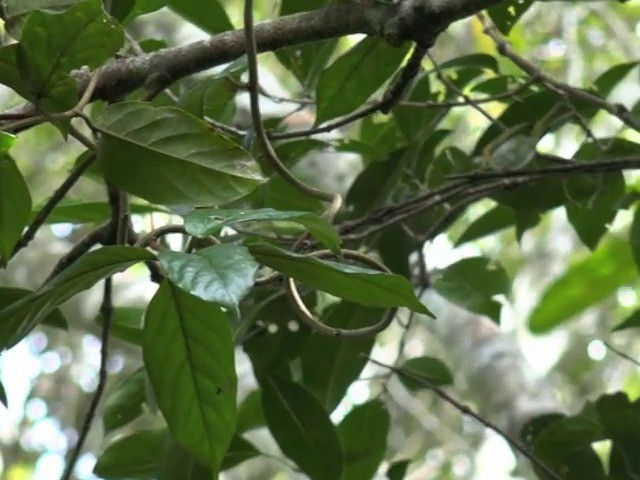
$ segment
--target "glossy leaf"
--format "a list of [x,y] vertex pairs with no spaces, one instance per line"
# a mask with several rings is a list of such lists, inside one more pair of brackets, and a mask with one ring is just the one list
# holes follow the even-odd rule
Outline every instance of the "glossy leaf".
[[510,290],[510,281],[504,269],[497,263],[489,259],[481,257],[474,257],[461,260],[436,273],[433,286],[435,290],[446,298],[472,312],[487,316],[498,322],[500,318],[501,305],[491,297],[502,294],[507,295]]
[[153,203],[172,205],[185,204],[198,206],[221,205],[243,197],[263,182],[258,165],[248,152],[213,130],[204,122],[175,108],[167,107],[156,108],[148,104],[131,102],[110,105],[102,111],[96,122],[103,134],[98,153],[98,160],[106,178],[115,185],[130,193],[137,195]]
[[103,424],[106,433],[123,426],[140,416],[143,412],[143,406],[146,400],[145,385],[145,374],[144,369],[140,368],[128,377],[109,394],[106,398],[103,414]]
[[385,455],[390,423],[390,416],[385,405],[379,400],[373,400],[353,408],[342,421],[338,427],[338,432],[343,446],[345,467],[342,478],[352,480],[369,480],[374,478],[376,472]]
[[318,259],[308,256],[285,251],[273,246],[265,244],[257,244],[249,247],[252,254],[259,262],[273,269],[298,280],[306,285],[326,292],[349,301],[372,307],[379,307],[383,308],[404,306],[420,313],[430,314],[428,310],[417,298],[406,278],[393,274],[389,274],[366,268]]
[[235,430],[236,412],[236,382],[232,338],[228,320],[219,307],[187,293],[164,280],[149,305],[145,317],[143,355],[146,369],[158,405],[176,439],[201,462],[217,471]]
[[[303,383],[318,398],[328,411],[333,411],[343,398],[352,382],[357,379],[368,360],[369,354],[376,338],[371,337],[355,340],[346,340],[315,334],[310,337],[301,356]],[[374,324],[380,320],[384,312],[379,309],[373,309],[346,302],[341,302],[337,305],[330,307],[323,312],[322,322],[333,327],[351,329],[360,328]]]
[[169,7],[191,23],[211,35],[233,29],[232,25],[225,10],[218,0],[200,0],[195,2],[191,0],[168,0]]
[[384,84],[400,65],[407,53],[409,47],[406,43],[401,47],[393,47],[383,39],[372,36],[361,41],[341,56],[322,72],[319,79],[316,92],[317,100],[316,124],[319,124],[350,112],[359,107]]
[[102,64],[116,53],[123,43],[124,35],[120,25],[104,13],[101,0],[88,0],[71,7],[62,14],[52,14],[41,11],[35,11],[30,14],[22,30],[21,39],[16,55],[18,68],[30,94],[29,98],[51,111],[61,111],[71,107],[77,100],[77,90],[75,82],[67,75],[74,69],[86,66],[92,69]]
[[636,280],[637,273],[628,242],[615,237],[601,244],[595,252],[576,261],[544,291],[540,300],[528,319],[529,329],[535,333],[544,333],[567,321],[572,317],[612,295],[619,288]]
[[118,246],[109,246],[87,253],[82,256],[64,271],[46,283],[36,291],[13,304],[0,310],[0,324],[4,326],[0,334],[0,348],[4,349],[9,348],[17,343],[58,306],[70,298],[94,285],[99,281],[142,261],[154,259],[153,255],[145,249],[132,247]]
[[94,474],[105,480],[127,480],[132,479],[151,480],[155,478],[158,460],[162,449],[166,428],[156,430],[140,430],[125,437],[121,437],[112,442],[99,457],[93,469]]
[[160,252],[158,258],[169,279],[175,284],[184,290],[204,300],[212,302],[235,311],[241,299],[248,294],[254,284],[254,278],[258,265],[245,246],[226,244],[219,244],[200,250],[193,254],[169,251]]
[[[6,307],[34,293],[33,291],[14,287],[0,287],[0,306]],[[56,308],[49,313],[42,321],[42,324],[64,330],[68,330],[68,322],[60,310]],[[12,332],[6,330],[7,325],[3,324],[0,324],[0,338],[3,338],[7,335],[11,335]]]
[[5,153],[0,153],[0,265],[8,263],[11,257],[13,249],[29,219],[29,215],[31,207],[31,196],[24,179],[13,158]]
[[429,388],[429,385],[438,386],[449,385],[453,383],[453,374],[444,362],[436,358],[427,356],[423,356],[410,359],[405,362],[400,369],[404,372],[408,372],[408,375],[399,374],[398,377],[408,390],[415,390]]
[[269,208],[250,210],[228,209],[196,209],[185,218],[185,227],[190,234],[197,236],[215,235],[224,227],[246,222],[292,222],[302,225],[319,241],[329,249],[337,251],[341,242],[340,235],[332,225],[311,212],[291,211],[280,211]]
[[263,408],[268,427],[283,453],[297,464],[300,469],[313,480],[333,480],[341,478],[343,467],[343,455],[338,433],[321,404],[316,400],[312,394],[299,385],[285,378],[276,376],[270,376],[259,379],[263,392],[262,399]]

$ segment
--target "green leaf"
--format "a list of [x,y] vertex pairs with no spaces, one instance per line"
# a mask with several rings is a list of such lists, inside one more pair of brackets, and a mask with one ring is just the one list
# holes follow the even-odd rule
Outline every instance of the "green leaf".
[[316,90],[317,102],[316,125],[348,113],[359,107],[384,84],[399,66],[405,57],[409,48],[408,43],[401,47],[393,47],[383,39],[371,36],[361,41],[337,59],[321,73]]
[[145,317],[143,354],[146,370],[158,405],[176,439],[200,461],[217,471],[235,430],[236,412],[236,380],[232,336],[226,315],[216,306],[187,293],[164,280],[149,305]]
[[632,70],[638,66],[640,62],[636,61],[624,63],[615,65],[600,75],[594,82],[594,86],[597,91],[602,97],[606,97],[629,73]]
[[387,471],[386,476],[388,480],[402,480],[405,478],[406,472],[411,461],[412,460],[401,460],[392,463],[389,467]]
[[[30,290],[12,287],[0,287],[0,305],[6,307],[34,293]],[[42,321],[43,324],[64,330],[68,330],[68,323],[66,319],[59,309],[55,308]],[[7,330],[8,325],[4,324],[0,324],[0,339],[15,333]]]
[[13,249],[29,219],[29,214],[31,207],[31,196],[23,177],[13,158],[5,153],[0,153],[0,265],[7,264],[12,255]]
[[219,244],[200,250],[193,254],[169,251],[160,252],[158,258],[169,279],[175,284],[184,290],[202,299],[236,311],[239,303],[249,292],[254,284],[254,278],[258,266],[246,247],[238,245],[224,244]]
[[218,234],[221,228],[245,222],[293,222],[304,226],[315,238],[332,251],[338,251],[341,240],[340,235],[332,225],[313,213],[297,211],[280,211],[269,208],[251,210],[227,209],[196,209],[185,218],[185,227],[188,233],[201,237]]
[[[46,220],[47,224],[64,223],[101,223],[107,221],[111,214],[108,202],[87,202],[71,200],[63,200],[56,206]],[[142,215],[157,212],[168,213],[168,211],[162,207],[153,205],[138,204],[134,203],[129,206],[131,214],[138,214]],[[33,208],[30,216],[31,220],[35,217],[42,207],[42,205]]]
[[260,451],[250,442],[238,435],[234,435],[223,460],[220,470],[222,471],[233,468],[241,463],[260,455]]
[[225,31],[234,29],[225,10],[218,0],[201,0],[197,1],[187,0],[168,0],[169,7],[189,22],[211,35]]
[[456,246],[472,241],[497,232],[503,229],[513,226],[516,221],[516,215],[513,209],[502,205],[497,205],[472,222],[456,241]]
[[522,15],[531,7],[533,0],[511,0],[492,7],[488,9],[488,13],[491,19],[501,33],[505,35],[508,35]]
[[484,53],[476,53],[474,54],[466,55],[458,57],[440,64],[439,67],[442,70],[453,68],[468,67],[478,67],[478,68],[490,70],[495,73],[499,73],[499,68],[497,60],[494,56]]
[[300,469],[313,480],[335,480],[340,478],[343,470],[343,455],[339,437],[336,429],[325,410],[312,394],[298,384],[279,376],[269,376],[258,379],[263,391],[262,400],[263,408],[268,427],[283,453],[297,464]]
[[145,249],[122,246],[107,246],[85,254],[63,271],[34,292],[0,311],[0,325],[4,325],[0,333],[0,348],[4,349],[12,347],[28,334],[32,329],[56,308],[70,298],[94,285],[99,281],[142,261],[154,259],[153,255]]
[[350,480],[368,480],[372,479],[385,455],[390,422],[390,416],[384,404],[379,400],[373,400],[364,404],[354,407],[338,426],[338,432],[343,446],[345,467],[342,478]]
[[[250,357],[254,370],[258,372],[270,372],[282,370],[293,360],[299,357],[307,341],[310,334],[309,328],[300,322],[290,302],[283,292],[275,293],[267,289],[261,289],[252,294],[249,300],[253,300],[256,305],[244,311],[241,317],[252,328],[245,332],[241,331],[237,334],[242,339],[246,332],[246,337],[243,343],[244,349]],[[303,296],[306,305],[313,309],[316,303],[316,294],[312,292]]]
[[404,306],[414,311],[430,315],[429,311],[417,298],[410,284],[407,279],[395,274],[389,274],[366,268],[323,260],[308,256],[285,251],[273,246],[265,244],[257,244],[249,247],[251,253],[259,262],[271,268],[295,279],[310,287],[324,291],[340,298],[367,306],[386,308]]
[[211,469],[205,466],[201,463],[181,445],[177,441],[169,431],[166,431],[163,450],[158,462],[158,470],[157,477],[153,480],[211,480],[216,477]]
[[263,426],[265,425],[264,416],[261,403],[261,390],[253,390],[245,397],[239,408],[236,430],[236,434],[238,435]]
[[595,252],[576,261],[542,293],[542,297],[528,319],[529,328],[534,333],[543,333],[549,331],[590,307],[607,298],[619,288],[636,280],[638,274],[633,260],[629,243],[619,238],[613,238],[600,244]]
[[198,206],[219,205],[241,198],[263,182],[258,165],[248,152],[213,130],[204,122],[175,108],[167,107],[156,108],[144,103],[131,102],[111,105],[103,110],[95,123],[103,134],[99,144],[98,159],[106,179],[126,191],[139,196],[153,203],[173,205],[186,204]]
[[[589,178],[588,188],[592,197],[586,202],[568,202],[565,206],[568,219],[583,243],[593,251],[602,237],[608,230],[616,215],[619,207],[619,203],[625,192],[625,181],[622,172],[614,172],[605,174],[590,174],[581,178]],[[566,182],[578,182],[581,176],[575,176]]]
[[501,265],[494,261],[483,257],[474,257],[461,260],[436,273],[433,287],[440,294],[449,300],[463,307],[472,312],[487,316],[499,323],[501,306],[498,302],[492,299],[493,296],[502,294],[507,295],[510,289],[510,280]]
[[221,72],[210,77],[202,78],[183,92],[178,101],[178,107],[187,112],[199,118],[210,117],[222,122],[228,123],[232,122],[236,113],[235,96],[239,89],[241,75],[244,71],[244,67],[233,72],[228,72],[226,69]]
[[621,323],[614,327],[612,331],[614,332],[630,328],[640,328],[640,309],[637,309],[632,313],[625,318]]
[[51,14],[36,10],[30,14],[22,30],[21,39],[16,54],[17,64],[26,88],[30,93],[29,98],[50,111],[62,111],[71,107],[77,100],[77,90],[75,82],[69,75],[71,70],[85,66],[93,69],[102,64],[116,53],[123,44],[124,36],[122,29],[116,21],[104,13],[101,0],[88,0],[71,7],[62,14]]
[[94,474],[105,480],[122,480],[139,479],[150,480],[155,478],[157,463],[161,453],[166,430],[165,428],[156,430],[141,430],[125,437],[118,438],[108,446],[98,459],[93,471]]
[[11,18],[21,16],[36,10],[51,9],[66,8],[74,4],[86,1],[84,0],[4,0],[2,3],[7,18]]
[[112,392],[107,396],[103,413],[103,423],[106,434],[127,424],[139,416],[143,413],[143,406],[146,400],[145,382],[146,382],[144,369],[140,368],[128,377]]
[[[143,320],[144,310],[139,307],[118,307],[113,310],[111,318],[110,335],[122,340],[138,346],[142,346],[143,326]],[[102,326],[102,315],[96,315],[96,322]]]
[[6,392],[4,386],[0,380],[0,404],[1,404],[6,408],[8,408],[8,402]]
[[[375,341],[375,337],[371,337],[355,340],[346,340],[315,334],[308,339],[301,357],[303,382],[305,386],[318,398],[328,411],[333,411],[343,398],[352,382],[357,379],[368,360],[369,354]],[[337,328],[355,329],[369,326],[378,322],[384,313],[378,309],[373,309],[346,302],[341,302],[335,306],[331,306],[323,312],[322,321],[326,324]]]
[[406,361],[400,368],[401,372],[406,372],[410,375],[405,375],[399,374],[398,377],[406,388],[413,391],[428,388],[428,384],[438,386],[451,385],[453,382],[453,375],[445,363],[435,357],[423,356],[421,357],[413,358]]
[[633,222],[629,231],[629,243],[631,247],[631,252],[633,256],[633,259],[638,270],[640,273],[640,209],[636,209],[634,212]]

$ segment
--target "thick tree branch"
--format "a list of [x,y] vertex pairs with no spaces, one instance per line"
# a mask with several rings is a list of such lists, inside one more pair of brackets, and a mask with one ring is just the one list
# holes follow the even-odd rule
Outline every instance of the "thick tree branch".
[[[406,0],[396,5],[379,3],[373,7],[366,7],[358,3],[344,0],[320,9],[266,21],[255,25],[257,52],[273,51],[283,47],[359,33],[382,36],[392,43],[414,41],[424,46],[430,46],[437,36],[453,22],[474,14],[485,8],[502,2],[502,0]],[[176,47],[163,49],[142,55],[117,59],[103,66],[91,100],[116,101],[142,87],[152,90],[168,85],[182,78],[235,60],[246,53],[245,32],[240,29],[215,35],[206,40]],[[72,72],[82,94],[87,88],[91,79],[91,72],[85,69]],[[7,113],[35,114],[34,106],[26,104]],[[14,133],[27,127],[23,126],[13,128]]]

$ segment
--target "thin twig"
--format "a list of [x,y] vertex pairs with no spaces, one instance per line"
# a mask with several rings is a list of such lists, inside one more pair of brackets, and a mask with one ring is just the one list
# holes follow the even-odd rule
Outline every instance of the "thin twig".
[[87,170],[95,160],[95,154],[91,153],[76,165],[67,177],[37,214],[20,239],[15,246],[13,251],[12,256],[28,245],[33,239],[40,228],[45,222],[54,209]]
[[385,364],[369,357],[369,360],[374,364],[387,369],[398,375],[412,380],[424,387],[429,389],[442,399],[451,405],[463,414],[473,418],[485,427],[495,432],[507,441],[511,446],[522,454],[551,478],[555,480],[564,480],[559,474],[545,463],[520,441],[512,437],[492,422],[484,418],[465,405],[454,398],[442,389],[428,381],[425,378],[410,371]]
[[630,362],[636,366],[640,367],[640,361],[639,361],[628,354],[622,351],[615,347],[607,341],[603,341],[604,345],[610,350],[622,358],[629,361]]

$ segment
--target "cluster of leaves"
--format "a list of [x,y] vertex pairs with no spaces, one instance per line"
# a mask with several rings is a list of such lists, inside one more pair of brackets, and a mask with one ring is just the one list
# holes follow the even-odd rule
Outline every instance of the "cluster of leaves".
[[[329,326],[354,329],[377,324],[388,309],[403,307],[428,315],[410,283],[410,255],[462,216],[468,204],[488,196],[496,205],[466,228],[457,241],[460,245],[514,226],[519,238],[549,211],[563,205],[578,236],[595,253],[576,265],[548,291],[530,319],[532,331],[546,331],[609,295],[617,286],[635,281],[637,274],[631,259],[640,260],[640,219],[635,220],[630,241],[604,237],[619,208],[628,208],[638,196],[626,186],[621,171],[601,166],[639,153],[637,143],[617,137],[586,141],[569,162],[585,166],[570,177],[533,151],[541,137],[571,123],[587,124],[601,108],[581,92],[604,99],[638,63],[619,64],[600,76],[588,90],[565,96],[527,78],[502,73],[497,58],[486,54],[465,55],[418,74],[405,100],[394,107],[391,115],[363,117],[354,138],[329,143],[310,138],[311,130],[274,145],[289,168],[309,151],[325,149],[356,152],[366,164],[347,194],[345,207],[331,224],[321,217],[321,203],[293,189],[260,158],[248,132],[244,137],[218,131],[215,125],[232,121],[245,63],[238,60],[219,73],[176,84],[177,102],[164,92],[147,102],[135,91],[122,102],[85,108],[73,70],[100,67],[124,48],[123,28],[138,16],[167,6],[211,35],[234,28],[219,2],[143,0],[115,2],[109,15],[99,0],[46,0],[26,2],[5,1],[3,15],[17,43],[0,48],[0,82],[38,107],[38,119],[52,122],[63,136],[81,138],[89,149],[78,158],[74,171],[132,196],[131,215],[170,211],[183,216],[184,249],[172,250],[157,241],[167,232],[127,232],[131,243],[113,244],[113,202],[58,201],[33,211],[30,192],[10,152],[14,136],[4,133],[0,147],[0,260],[6,265],[25,243],[24,229],[39,221],[112,226],[95,251],[82,250],[34,292],[8,287],[0,288],[0,349],[12,348],[41,323],[65,328],[66,321],[57,308],[71,297],[136,264],[147,264],[160,285],[146,309],[116,308],[108,322],[111,335],[141,347],[145,365],[108,394],[103,416],[105,431],[111,433],[143,415],[163,416],[166,428],[136,431],[109,443],[96,464],[95,473],[105,479],[154,478],[207,478],[261,454],[243,435],[254,428],[266,426],[284,454],[312,479],[372,479],[385,455],[390,413],[377,398],[354,408],[336,426],[330,417],[366,364],[376,338],[349,340],[324,337],[297,322],[297,312],[278,282],[260,282],[270,270],[306,286],[304,301]],[[367,37],[344,51],[336,38],[278,49],[276,57],[316,102],[316,126],[354,113],[380,92],[403,64],[411,46],[392,47],[381,38]],[[450,301],[499,322],[501,305],[493,297],[509,294],[510,280],[502,267],[492,259],[474,256],[431,274],[433,287]],[[468,152],[452,145],[449,124],[462,91],[466,97],[493,97],[504,105],[501,112]],[[408,360],[403,368],[411,377],[401,377],[409,389],[449,384],[453,377],[441,361],[426,357]],[[234,347],[241,346],[251,360],[259,386],[237,407]],[[343,243],[376,251],[392,272],[381,272],[339,260]],[[328,1],[282,1],[280,16],[321,7]],[[95,147],[70,122],[76,116],[85,121],[94,135]],[[407,461],[390,467],[388,478],[403,479]],[[490,13],[505,32],[512,23],[501,21],[508,10],[495,9]],[[311,256],[308,251],[322,248],[334,254],[335,262]],[[532,442],[551,463],[541,431]],[[317,290],[339,299],[321,309]],[[597,439],[618,433],[602,425]],[[479,172],[490,176],[451,179]],[[639,472],[637,461],[625,472]],[[520,2],[519,14],[532,2]],[[4,130],[20,130],[9,122]]]

